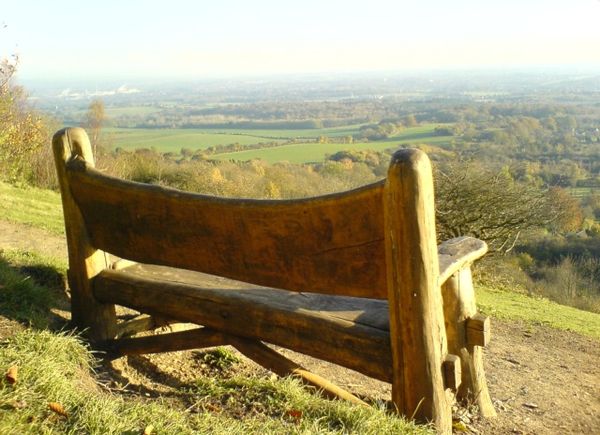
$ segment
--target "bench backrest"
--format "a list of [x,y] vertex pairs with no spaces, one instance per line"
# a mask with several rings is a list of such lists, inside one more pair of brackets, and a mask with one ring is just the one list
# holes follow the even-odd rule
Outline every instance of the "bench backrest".
[[387,299],[383,211],[383,182],[343,193],[298,200],[257,200],[220,198],[127,181],[105,175],[94,169],[90,156],[73,154],[67,161],[65,173],[70,192],[82,215],[92,246],[120,257],[141,262],[184,268],[267,286],[291,290]]

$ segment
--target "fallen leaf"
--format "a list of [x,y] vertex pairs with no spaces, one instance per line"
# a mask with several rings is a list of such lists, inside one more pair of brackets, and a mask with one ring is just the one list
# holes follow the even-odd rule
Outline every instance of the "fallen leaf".
[[152,425],[147,425],[144,430],[142,435],[150,435],[152,434],[154,430],[154,426]]
[[48,404],[48,408],[57,414],[61,416],[66,418],[68,415],[65,409],[60,403],[54,402],[49,402]]
[[17,382],[18,374],[18,367],[16,366],[11,366],[8,370],[5,376],[6,381],[11,384],[15,384]]
[[297,410],[293,409],[295,410],[287,410],[286,413],[287,416],[291,417],[296,420],[296,422],[297,424],[302,417],[302,415],[303,415],[301,410]]

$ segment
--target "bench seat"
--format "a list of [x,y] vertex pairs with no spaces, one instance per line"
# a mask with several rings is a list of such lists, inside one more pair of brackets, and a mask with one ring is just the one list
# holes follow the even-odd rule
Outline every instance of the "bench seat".
[[[392,382],[389,328],[389,309],[387,300],[288,291],[260,286],[204,273],[169,267],[136,263],[120,270],[104,269],[94,280],[94,294],[99,301],[112,302],[147,313],[194,323],[219,330],[235,336],[259,339],[341,365],[359,371],[382,381]],[[478,239],[462,237],[447,241],[438,247],[440,275],[444,280],[485,251],[486,245]],[[182,313],[182,305],[187,308]]]
[[387,382],[392,382],[389,329],[388,304],[385,300],[295,292],[264,287],[202,273],[162,266],[136,264],[119,270],[104,269],[93,281],[94,294],[99,301],[108,301],[151,314],[197,324],[220,330],[231,335],[258,339],[348,367]]

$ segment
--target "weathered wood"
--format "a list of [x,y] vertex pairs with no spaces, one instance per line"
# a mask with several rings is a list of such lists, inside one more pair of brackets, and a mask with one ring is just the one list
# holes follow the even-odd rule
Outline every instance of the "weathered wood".
[[228,336],[224,333],[206,328],[199,328],[184,331],[141,337],[115,339],[102,342],[99,347],[106,352],[106,358],[113,359],[125,355],[131,355],[155,353],[177,351],[208,347],[220,346],[228,343]]
[[117,260],[111,263],[110,268],[114,270],[120,270],[137,264],[137,262],[125,259],[117,259]]
[[418,150],[400,150],[392,158],[385,187],[384,208],[390,328],[393,368],[392,399],[400,412],[409,417],[414,416],[421,421],[432,421],[440,433],[451,433],[451,409],[445,394],[442,370],[442,363],[446,353],[446,339],[441,295],[438,282],[439,267],[436,243],[433,184],[430,161],[424,153]]
[[[348,192],[314,198],[278,201],[218,198],[121,180],[102,174],[81,161],[68,164],[68,171],[72,193],[85,218],[94,246],[123,258],[151,264],[159,264],[199,271],[288,290],[387,299],[383,243],[382,182]],[[201,225],[189,225],[201,221]]]
[[460,356],[462,367],[462,381],[457,393],[457,398],[465,403],[476,403],[482,416],[487,417],[494,417],[496,413],[490,398],[486,381],[482,357],[482,348],[468,343],[466,323],[468,319],[473,317],[477,314],[470,267],[466,266],[447,280],[442,287],[442,293],[444,301],[444,311],[446,322],[446,331],[448,338],[448,352]]
[[155,316],[141,315],[133,319],[120,322],[116,326],[115,338],[121,338],[127,336],[134,335],[140,332],[147,331],[174,323],[177,321],[170,321],[166,319]]
[[70,181],[66,171],[66,163],[74,159],[81,159],[90,167],[95,166],[89,141],[84,130],[79,128],[71,128],[58,131],[53,138],[53,150],[62,200],[69,259],[68,281],[71,292],[71,311],[73,324],[85,332],[88,337],[93,340],[105,340],[113,337],[116,330],[116,315],[114,305],[110,303],[98,303],[93,296],[91,288],[91,279],[108,265],[107,255],[103,252],[96,249],[91,241],[84,219],[72,195]]
[[438,255],[440,271],[438,279],[438,283],[441,285],[450,277],[454,274],[483,256],[488,250],[487,244],[481,240],[470,237],[463,236],[442,242],[438,247]]
[[487,346],[491,338],[490,327],[490,318],[479,313],[478,313],[470,318],[466,319],[466,334],[467,344],[473,346],[479,346],[483,347]]
[[238,337],[231,337],[231,344],[249,358],[266,368],[281,376],[293,376],[297,377],[305,384],[316,388],[329,398],[334,398],[347,400],[355,404],[368,406],[366,403],[355,396],[324,378],[316,374],[309,371],[270,348],[258,340],[251,340]]
[[461,363],[460,358],[456,355],[448,354],[445,358],[443,365],[443,370],[445,383],[445,387],[450,389],[456,391],[460,385],[461,381]]
[[[364,315],[364,309],[357,311],[359,301],[370,302],[379,314],[386,312],[381,309],[383,301],[371,301],[359,298],[306,294],[253,286],[245,288],[204,288],[197,284],[174,281],[180,276],[178,271],[170,268],[151,266],[134,266],[120,271],[106,270],[97,276],[94,282],[94,294],[99,301],[109,301],[147,313],[203,325],[236,336],[259,339],[345,366],[384,381],[391,381],[391,364],[389,331],[365,324],[366,320],[375,316]],[[154,270],[155,275],[140,272],[140,270]]]

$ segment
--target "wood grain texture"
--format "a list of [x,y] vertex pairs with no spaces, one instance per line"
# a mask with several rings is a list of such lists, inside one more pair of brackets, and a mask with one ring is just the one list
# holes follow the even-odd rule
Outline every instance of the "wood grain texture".
[[91,279],[108,265],[108,258],[105,253],[97,249],[91,241],[82,214],[72,196],[70,181],[67,175],[66,164],[74,159],[79,159],[86,162],[89,167],[93,167],[94,162],[89,141],[84,130],[79,128],[62,129],[54,135],[52,144],[55,162],[62,200],[69,259],[68,280],[71,293],[71,303],[72,323],[86,334],[91,340],[105,340],[114,336],[116,329],[116,317],[114,305],[109,303],[98,303],[93,296],[91,288]]
[[308,199],[279,201],[228,199],[207,196],[121,180],[101,174],[80,160],[69,163],[67,170],[72,194],[83,214],[93,245],[120,257],[145,263],[173,266],[289,290],[385,299],[387,295],[385,280],[385,258],[383,245],[382,182],[349,192]]
[[393,367],[392,398],[399,411],[410,418],[413,414],[418,421],[432,421],[440,433],[451,433],[451,409],[445,393],[442,364],[447,351],[442,300],[438,282],[439,266],[436,242],[433,185],[431,166],[426,154],[418,150],[400,150],[393,155],[385,187],[384,210],[386,238],[387,278],[389,299],[390,327]]
[[466,320],[466,337],[468,345],[484,347],[488,345],[491,338],[490,325],[490,318],[479,313],[467,319]]
[[460,358],[456,355],[448,354],[445,358],[443,365],[443,370],[445,383],[445,387],[454,391],[457,391],[461,383],[461,363]]
[[137,334],[137,333],[147,331],[171,324],[177,321],[171,321],[155,316],[141,315],[130,320],[123,321],[118,323],[116,328],[115,337],[113,338],[120,338]]
[[[205,288],[200,286],[195,272],[183,271],[189,282],[182,282],[179,272],[170,268],[155,266],[144,266],[146,271],[153,269],[153,273],[143,273],[141,264],[120,271],[105,270],[94,279],[94,294],[99,301],[109,301],[138,310],[142,312],[206,326],[232,335],[263,340],[347,367],[381,380],[391,382],[391,364],[389,331],[378,328],[382,323],[375,320],[375,325],[368,325],[368,319],[380,317],[385,307],[384,301],[370,300],[359,298],[297,293],[281,290],[252,286],[228,288],[224,285]],[[375,315],[365,315],[364,303],[375,310]]]
[[108,359],[113,359],[125,355],[130,355],[154,353],[167,352],[218,346],[228,344],[228,336],[224,333],[206,328],[198,328],[185,331],[139,337],[116,339],[105,341],[98,346],[105,351]]
[[[494,417],[496,414],[489,394],[483,365],[482,350],[481,346],[474,346],[468,343],[467,330],[467,321],[476,315],[476,308],[474,291],[470,267],[465,267],[446,281],[442,287],[442,293],[444,301],[444,313],[446,321],[446,329],[448,340],[448,351],[461,357],[462,369],[462,381],[457,393],[457,398],[464,403],[476,403],[482,416],[487,417]],[[481,327],[485,327],[484,321]]]
[[440,270],[438,280],[439,285],[441,285],[454,274],[464,268],[471,265],[474,261],[482,257],[487,252],[488,248],[486,243],[480,240],[470,237],[465,236],[455,238],[442,242],[438,247],[439,266]]

